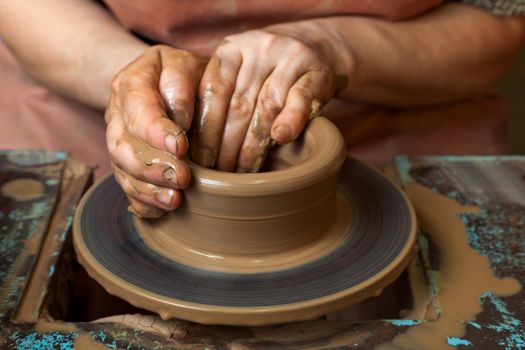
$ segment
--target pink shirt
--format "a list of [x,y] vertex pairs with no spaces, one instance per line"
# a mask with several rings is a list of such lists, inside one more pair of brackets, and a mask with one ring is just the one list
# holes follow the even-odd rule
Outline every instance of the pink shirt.
[[120,22],[126,27],[154,41],[203,54],[209,55],[225,36],[278,23],[295,21],[309,18],[339,15],[364,15],[396,20],[411,17],[441,4],[442,0],[281,0],[277,1],[259,0],[141,0],[134,1],[120,0],[104,0]]
[[[345,137],[348,153],[372,164],[380,166],[388,163],[394,154],[495,154],[508,152],[504,103],[498,94],[489,91],[486,96],[445,105],[408,110],[353,103],[335,100],[326,106],[324,114],[337,124]],[[274,2],[266,0],[104,0],[123,26],[152,40],[209,55],[225,35],[276,23],[329,15],[368,15],[397,21],[416,15],[440,5],[441,0],[283,0]],[[0,43],[0,148],[50,148],[70,150],[75,157],[98,168],[97,177],[110,170],[105,142],[105,127],[102,115],[56,94],[37,84],[24,74],[9,51]]]

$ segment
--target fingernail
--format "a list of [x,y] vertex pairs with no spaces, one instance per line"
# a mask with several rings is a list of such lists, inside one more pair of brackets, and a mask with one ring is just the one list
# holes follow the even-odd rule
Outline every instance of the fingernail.
[[212,167],[215,163],[215,157],[210,149],[206,147],[198,147],[192,154],[193,161],[202,166],[207,168]]
[[178,145],[177,144],[177,136],[173,134],[169,134],[165,137],[164,142],[165,142],[165,146],[169,152],[175,155],[177,154]]
[[290,128],[286,125],[281,125],[274,129],[275,136],[276,135],[280,142],[287,142],[289,141],[291,137],[291,133]]
[[155,193],[155,197],[157,201],[166,206],[170,208],[174,207],[173,206],[172,200],[175,193],[176,192],[172,189],[162,189]]
[[173,109],[169,111],[168,112],[168,117],[182,127],[184,131],[188,131],[191,124],[191,121],[189,117],[189,113],[186,110],[182,109]]
[[129,212],[140,218],[143,218],[143,216],[138,212],[134,209],[132,205],[129,205],[127,209],[128,211]]
[[165,181],[173,184],[178,187],[179,186],[176,171],[174,168],[170,167],[169,167],[165,169],[162,174],[163,178]]
[[176,154],[177,156],[182,157],[187,151],[188,144],[188,140],[185,132],[184,131],[180,131],[176,136],[178,146],[182,146],[183,147],[178,147],[178,151],[182,154]]
[[158,218],[164,215],[165,213],[165,211],[161,209],[149,206],[148,206],[144,209],[145,211],[145,217],[153,219]]

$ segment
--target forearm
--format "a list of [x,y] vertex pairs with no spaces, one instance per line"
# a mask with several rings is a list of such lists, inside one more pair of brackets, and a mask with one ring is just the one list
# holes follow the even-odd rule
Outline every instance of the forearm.
[[339,77],[346,77],[336,97],[366,102],[397,106],[414,106],[447,102],[482,93],[494,86],[511,62],[524,39],[524,17],[500,18],[470,6],[455,4],[448,4],[442,7],[413,19],[397,22],[365,17],[348,16],[317,19],[303,22],[301,31],[314,44],[319,46]]
[[95,108],[103,109],[107,103],[110,87],[110,82],[115,73],[142,53],[147,45],[127,32],[100,6],[88,0],[26,0],[22,1],[0,0],[0,35],[15,55],[26,72],[39,82],[61,93]]

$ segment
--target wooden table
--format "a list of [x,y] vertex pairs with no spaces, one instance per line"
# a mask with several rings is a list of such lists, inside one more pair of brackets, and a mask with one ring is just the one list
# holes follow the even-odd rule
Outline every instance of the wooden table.
[[[440,252],[422,229],[419,235],[420,250],[407,271],[413,301],[411,309],[404,312],[408,319],[379,319],[359,322],[320,320],[255,328],[207,326],[181,321],[165,322],[155,318],[143,319],[139,325],[133,316],[122,317],[121,322],[88,322],[86,313],[74,315],[69,295],[77,295],[76,303],[97,293],[109,300],[100,287],[90,286],[85,275],[79,275],[70,240],[71,223],[76,203],[91,182],[91,170],[68,157],[66,152],[34,151],[0,151],[0,188],[12,180],[33,179],[43,184],[42,194],[37,198],[17,200],[5,195],[0,196],[0,338],[5,349],[204,349],[306,349],[310,348],[371,349],[377,345],[387,343],[412,328],[442,317],[440,306]],[[480,212],[460,214],[470,246],[478,253],[489,258],[495,276],[516,278],[522,284],[525,280],[525,157],[518,156],[498,157],[407,157],[399,156],[389,174],[405,187],[416,183],[464,205],[475,205]],[[460,337],[444,337],[443,344],[474,349],[525,349],[525,294],[523,290],[509,297],[498,297],[488,291],[478,297],[483,309],[474,320],[465,320],[465,335]],[[112,298],[110,304],[120,304]]]

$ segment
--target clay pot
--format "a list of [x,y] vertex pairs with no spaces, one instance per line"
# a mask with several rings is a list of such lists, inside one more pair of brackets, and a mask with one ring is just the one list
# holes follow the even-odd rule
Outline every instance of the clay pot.
[[185,191],[183,205],[160,220],[149,220],[135,219],[136,228],[147,245],[166,257],[195,267],[230,272],[253,272],[273,270],[297,265],[333,249],[347,230],[335,226],[349,226],[349,218],[337,219],[338,215],[337,191],[340,169],[345,158],[344,141],[338,129],[325,118],[316,118],[310,122],[302,136],[291,144],[275,148],[269,155],[267,171],[254,174],[227,173],[204,168],[194,164],[190,164],[194,180],[189,189]]

